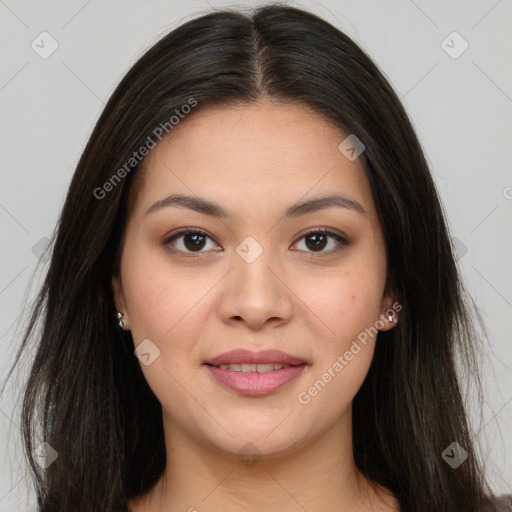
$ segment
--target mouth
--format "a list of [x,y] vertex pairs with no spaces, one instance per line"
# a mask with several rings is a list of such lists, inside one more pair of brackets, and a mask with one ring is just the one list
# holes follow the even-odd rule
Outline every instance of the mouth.
[[208,366],[212,366],[219,369],[223,370],[227,370],[245,373],[257,372],[258,373],[266,373],[280,370],[286,368],[305,365],[307,363],[303,363],[294,365],[284,364],[262,363],[255,364],[245,363],[224,364],[216,365],[205,363]]
[[215,365],[206,363],[202,365],[209,371],[216,384],[242,395],[255,397],[268,395],[274,393],[290,384],[300,376],[307,366],[305,362],[297,365],[263,363],[259,364],[238,363]]
[[250,396],[260,396],[272,393],[290,384],[300,376],[309,363],[303,359],[275,349],[264,350],[256,352],[246,349],[236,349],[219,355],[203,362],[203,366],[207,369],[217,384],[243,395]]
[[[241,371],[245,372],[258,371],[256,367],[260,367],[262,373],[275,370],[268,365],[280,366],[294,366],[308,364],[306,360],[279,350],[274,349],[264,350],[256,352],[246,349],[236,349],[221,354],[212,358],[205,360],[204,363],[216,367],[224,367],[221,369],[230,369],[234,371]],[[277,371],[282,368],[276,368]]]

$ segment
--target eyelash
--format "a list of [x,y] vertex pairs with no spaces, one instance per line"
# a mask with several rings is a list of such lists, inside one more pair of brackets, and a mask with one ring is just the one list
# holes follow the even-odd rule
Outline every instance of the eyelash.
[[[321,257],[331,255],[344,249],[350,243],[344,236],[326,229],[318,228],[305,232],[297,241],[297,242],[309,235],[314,234],[323,234],[335,239],[338,244],[339,245],[335,248],[325,252],[321,252],[305,251],[311,253],[312,257]],[[213,240],[205,231],[197,228],[184,228],[166,239],[161,243],[167,250],[173,254],[180,253],[186,257],[199,257],[204,252],[188,252],[171,248],[169,244],[181,236],[188,234],[197,234],[202,235]]]

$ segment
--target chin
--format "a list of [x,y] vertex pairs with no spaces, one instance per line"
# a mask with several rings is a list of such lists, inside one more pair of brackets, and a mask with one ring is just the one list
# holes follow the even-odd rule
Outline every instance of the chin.
[[221,429],[217,436],[212,437],[212,431],[210,430],[204,433],[205,437],[204,441],[217,451],[235,457],[243,463],[245,459],[254,460],[264,457],[267,459],[276,459],[288,456],[309,443],[311,439],[301,436],[295,429],[292,433],[289,429],[281,429],[276,427],[282,419],[278,422],[274,423],[272,427],[267,426],[256,428],[252,425],[245,430],[241,428],[236,431],[231,430],[232,437]]

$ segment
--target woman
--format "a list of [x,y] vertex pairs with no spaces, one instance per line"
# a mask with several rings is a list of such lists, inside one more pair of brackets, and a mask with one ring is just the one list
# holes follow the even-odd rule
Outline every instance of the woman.
[[[38,320],[44,324],[23,402],[24,440],[36,481],[40,512],[134,512],[274,510],[415,511],[467,512],[499,509],[477,458],[456,375],[454,357],[478,379],[475,364],[476,336],[468,300],[457,271],[443,211],[417,137],[395,92],[369,57],[346,35],[312,14],[284,5],[267,5],[248,15],[230,9],[205,15],[179,26],[148,50],[128,72],[108,102],[78,163],[59,222],[48,272],[20,351],[27,345]],[[33,454],[43,452],[43,469]]]

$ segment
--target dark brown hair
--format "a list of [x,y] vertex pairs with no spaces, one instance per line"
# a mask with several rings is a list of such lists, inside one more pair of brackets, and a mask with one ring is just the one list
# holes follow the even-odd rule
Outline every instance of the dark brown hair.
[[[35,479],[40,512],[118,512],[126,509],[126,500],[149,490],[162,474],[166,464],[161,406],[146,382],[135,355],[131,334],[117,328],[110,278],[118,272],[119,251],[127,217],[127,197],[141,164],[129,161],[144,146],[159,142],[158,129],[181,108],[196,102],[190,116],[209,105],[244,105],[266,98],[310,107],[347,134],[355,134],[367,147],[360,157],[369,181],[386,240],[388,279],[402,307],[399,324],[390,331],[380,332],[371,368],[353,403],[353,435],[355,463],[362,473],[392,491],[399,501],[402,512],[479,512],[490,492],[476,456],[456,372],[455,361],[479,384],[475,353],[479,344],[473,317],[482,322],[460,280],[444,214],[422,150],[406,112],[392,87],[367,54],[344,33],[311,13],[285,5],[271,4],[246,13],[229,9],[207,13],[185,23],[163,37],[133,65],[109,99],[78,162],[56,229],[49,268],[35,304],[16,361],[32,337],[38,342],[23,401],[22,420],[25,448]],[[58,452],[58,460],[43,471],[33,458],[36,433]],[[455,470],[442,459],[442,452],[455,440],[468,452],[468,459]]]

